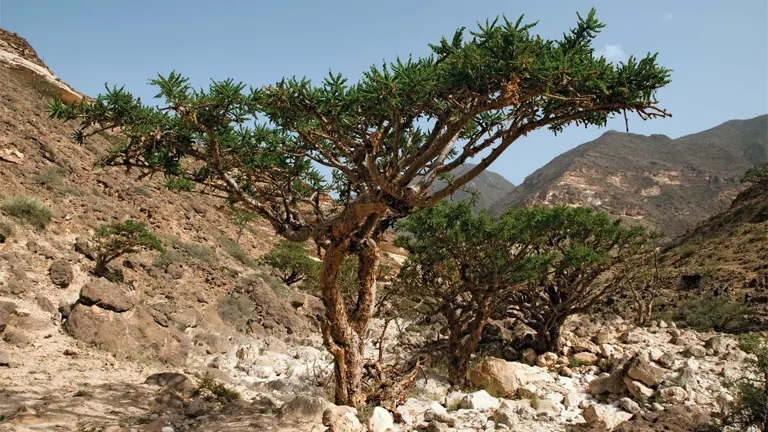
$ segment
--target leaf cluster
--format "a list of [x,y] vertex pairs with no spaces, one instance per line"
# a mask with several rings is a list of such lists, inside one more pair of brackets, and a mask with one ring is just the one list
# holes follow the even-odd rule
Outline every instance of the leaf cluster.
[[123,255],[137,252],[142,249],[162,251],[163,249],[160,239],[147,229],[146,224],[129,219],[122,222],[108,224],[100,226],[95,232],[93,238],[93,250],[96,257],[96,274],[105,272],[108,263]]

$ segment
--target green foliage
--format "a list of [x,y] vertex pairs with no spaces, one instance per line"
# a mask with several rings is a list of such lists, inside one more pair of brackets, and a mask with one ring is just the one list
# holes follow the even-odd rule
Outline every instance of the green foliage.
[[141,223],[128,219],[120,223],[113,223],[100,226],[96,231],[93,237],[94,250],[96,265],[94,272],[100,276],[104,275],[107,271],[107,264],[117,258],[129,253],[134,253],[142,249],[162,251],[162,243],[154,234],[147,230],[146,224]]
[[240,393],[236,390],[229,388],[207,372],[201,376],[197,375],[198,381],[197,386],[193,389],[192,394],[193,397],[200,397],[208,399],[214,399],[221,403],[228,403],[240,399],[241,397]]
[[[449,333],[456,332],[455,340],[460,341],[471,335],[478,339],[483,324],[491,314],[500,315],[508,314],[537,331],[542,343],[536,349],[551,350],[563,322],[570,314],[588,311],[608,295],[621,289],[632,268],[629,262],[645,252],[645,243],[653,236],[640,227],[625,227],[604,213],[586,208],[572,208],[563,206],[527,208],[507,212],[498,217],[489,217],[483,212],[475,216],[471,204],[464,202],[452,203],[445,202],[412,215],[397,226],[405,233],[395,243],[412,252],[395,285],[395,298],[406,299],[403,304],[407,310],[417,303],[422,314],[441,317]],[[466,358],[476,348],[465,346],[451,348],[461,350]]]
[[659,317],[677,322],[698,330],[706,330],[713,329],[718,332],[739,333],[751,329],[755,324],[753,311],[743,304],[735,302],[728,297],[720,296],[703,296],[677,302],[674,307],[669,310],[657,313]]
[[755,357],[746,359],[747,368],[745,376],[736,382],[736,397],[731,410],[728,414],[727,423],[739,426],[741,430],[747,430],[751,427],[756,427],[760,430],[768,430],[768,341],[756,335],[750,335],[740,338],[739,348]]
[[164,186],[168,189],[172,191],[179,192],[189,192],[195,190],[195,183],[188,179],[181,177],[177,177],[173,178],[169,178],[165,183]]
[[235,241],[239,244],[242,235],[245,229],[251,221],[253,221],[257,216],[252,212],[230,204],[230,218],[235,225],[237,234]]
[[745,183],[750,184],[756,187],[764,188],[768,188],[768,164],[763,164],[751,168],[747,170],[742,179],[742,182]]
[[239,244],[225,236],[220,236],[218,239],[220,244],[228,254],[244,265],[250,267],[254,267],[256,263],[241,247]]
[[300,282],[309,287],[316,287],[319,277],[320,265],[319,261],[311,258],[307,252],[305,244],[285,240],[281,240],[266,254],[261,258],[263,263],[273,268],[275,273],[286,285],[290,286]]
[[52,216],[50,209],[43,204],[38,199],[22,196],[17,196],[4,199],[0,204],[0,209],[7,215],[24,222],[40,230],[44,229],[50,221]]

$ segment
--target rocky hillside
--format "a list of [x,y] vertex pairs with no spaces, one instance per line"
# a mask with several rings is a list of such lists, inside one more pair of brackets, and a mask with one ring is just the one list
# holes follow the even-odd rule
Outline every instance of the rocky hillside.
[[[674,289],[682,286],[701,294],[728,295],[736,300],[745,302],[764,312],[768,311],[768,263],[768,187],[755,185],[740,193],[726,211],[717,214],[700,223],[664,248],[660,258],[661,265],[668,276],[668,288]],[[680,278],[690,282],[686,284]]]
[[648,136],[610,131],[593,141],[579,146],[559,156],[526,178],[524,182],[490,208],[491,213],[535,203],[546,204],[590,205],[620,217],[630,219],[661,230],[669,237],[682,234],[697,222],[726,209],[741,188],[739,181],[746,168],[768,161],[768,116],[764,115],[748,120],[734,120],[702,132],[674,139],[661,135]]
[[[501,175],[491,171],[484,171],[464,187],[465,190],[458,191],[451,196],[451,200],[466,200],[471,198],[471,192],[475,192],[477,196],[476,208],[481,209],[487,209],[511,192],[516,187]],[[453,175],[458,177],[465,173],[474,167],[474,164],[466,164],[453,171]],[[445,188],[446,183],[440,180],[436,180],[431,187],[432,192]]]

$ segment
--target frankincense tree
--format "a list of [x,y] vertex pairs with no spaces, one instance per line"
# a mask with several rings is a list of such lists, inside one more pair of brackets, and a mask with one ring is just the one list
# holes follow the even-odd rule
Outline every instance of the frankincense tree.
[[[669,83],[670,70],[657,65],[656,54],[614,65],[596,54],[591,42],[603,27],[592,11],[559,39],[547,40],[533,33],[534,24],[498,19],[485,23],[467,37],[463,28],[432,46],[433,55],[371,67],[354,85],[341,76],[331,74],[319,85],[295,78],[245,91],[246,85],[229,80],[213,82],[208,89],[194,89],[185,77],[175,72],[150,81],[159,88],[158,98],[165,100],[163,107],[146,105],[122,88],[112,88],[91,102],[70,106],[54,103],[50,116],[81,123],[74,136],[81,141],[99,130],[118,129],[127,137],[127,144],[106,161],[110,164],[139,168],[193,181],[269,221],[277,233],[290,241],[312,240],[324,250],[319,286],[328,316],[323,328],[324,341],[335,360],[336,403],[362,406],[363,334],[371,318],[375,295],[380,236],[393,220],[433,204],[454,193],[494,162],[514,141],[541,127],[557,132],[569,125],[602,126],[611,115],[635,111],[644,119],[667,116],[654,99],[657,90]],[[337,286],[341,263],[350,254],[358,260],[358,294],[347,302]],[[474,168],[448,182],[442,190],[430,192],[431,183],[476,156],[482,158]],[[333,182],[328,183],[314,167],[319,164],[334,170]],[[339,198],[331,202],[321,198],[333,187]]]

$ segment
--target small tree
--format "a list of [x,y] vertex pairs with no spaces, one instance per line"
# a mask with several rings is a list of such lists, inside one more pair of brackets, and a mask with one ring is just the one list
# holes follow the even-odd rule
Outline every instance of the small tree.
[[625,290],[647,253],[646,245],[651,235],[643,227],[637,226],[624,227],[619,220],[614,220],[605,213],[588,208],[573,208],[560,206],[548,209],[528,209],[529,217],[543,218],[547,227],[541,234],[542,240],[535,252],[538,258],[535,276],[517,289],[511,291],[505,300],[509,315],[537,331],[532,347],[538,352],[557,351],[561,327],[570,315],[587,312],[600,303],[608,296]]
[[310,257],[307,253],[304,243],[293,242],[286,240],[281,240],[266,254],[262,258],[263,263],[272,267],[277,275],[286,285],[290,286],[303,281],[310,286],[317,283],[320,267],[320,262]]
[[119,257],[130,253],[134,253],[142,249],[148,249],[162,251],[162,246],[161,241],[153,234],[148,231],[145,224],[129,219],[123,222],[103,225],[97,229],[93,237],[94,246],[93,251],[96,263],[94,270],[94,274],[98,276],[104,276],[108,271],[107,266],[110,262]]
[[[349,84],[343,76],[330,74],[319,86],[295,77],[245,92],[246,85],[229,80],[213,82],[208,89],[195,90],[178,72],[152,80],[166,106],[145,105],[122,88],[107,88],[107,94],[71,107],[54,100],[51,117],[81,122],[74,135],[79,142],[98,131],[119,128],[128,140],[106,163],[156,171],[204,185],[270,222],[278,234],[291,241],[313,240],[324,251],[319,284],[327,314],[323,326],[324,343],[335,359],[336,403],[363,406],[364,333],[372,316],[380,251],[378,242],[393,220],[433,205],[463,187],[495,161],[516,140],[537,129],[547,128],[557,133],[569,125],[601,126],[616,113],[636,112],[644,119],[669,116],[656,106],[655,93],[669,82],[670,71],[658,65],[655,54],[618,64],[596,57],[592,42],[603,26],[592,11],[558,40],[547,40],[532,33],[533,24],[497,19],[482,25],[466,39],[463,28],[432,46],[433,54],[425,58],[402,60],[369,69],[357,84]],[[340,267],[348,255],[358,261],[358,286],[354,304],[347,303],[338,284]],[[479,163],[436,191],[429,190],[434,181],[475,157],[481,157]],[[315,168],[316,163],[332,169],[334,181],[329,185]],[[322,197],[333,188],[338,199],[330,202]]]
[[441,318],[448,333],[448,350],[449,378],[454,385],[465,386],[467,368],[472,354],[477,350],[485,324],[493,312],[503,312],[505,306],[500,303],[516,286],[532,276],[533,264],[532,253],[540,239],[537,232],[541,230],[537,220],[526,216],[529,212],[508,213],[498,218],[488,217],[485,212],[475,215],[470,202],[443,203],[410,216],[397,226],[405,232],[395,241],[411,253],[408,262],[404,265],[394,286],[394,295],[405,308],[417,306],[419,311],[433,318]]

